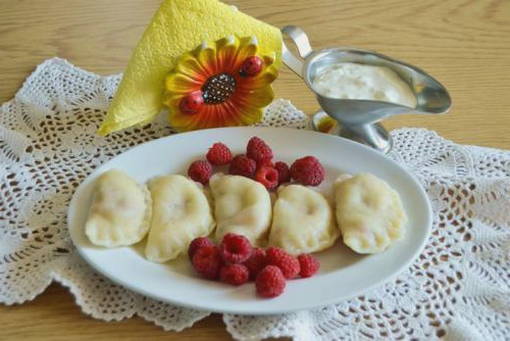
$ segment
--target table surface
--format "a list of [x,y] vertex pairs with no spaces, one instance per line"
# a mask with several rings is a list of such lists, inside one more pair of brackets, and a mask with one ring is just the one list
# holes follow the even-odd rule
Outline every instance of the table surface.
[[[510,5],[510,1],[500,0],[467,1],[463,0],[426,0],[413,2],[405,0],[257,0],[229,0],[243,11],[278,27],[290,24],[300,25],[309,34],[313,47],[326,47],[342,45],[374,50],[421,67],[439,79],[450,91],[454,104],[450,114],[439,116],[399,116],[384,122],[389,129],[404,126],[426,127],[455,142],[510,149]],[[104,75],[122,72],[136,43],[161,0],[34,0],[28,1],[2,0],[0,6],[0,103],[10,99],[33,69],[45,59],[55,56],[61,57],[84,69]],[[167,332],[139,318],[107,323],[93,319],[81,313],[70,293],[59,285],[53,284],[35,300],[19,306],[0,306],[0,319],[3,323],[0,333],[0,339],[12,339],[23,336],[25,340],[109,339],[122,337],[127,340],[143,337],[172,339],[221,340],[229,338],[219,315],[214,315],[179,333]],[[299,78],[284,68],[275,84],[276,96],[289,99],[298,107],[309,114],[317,108],[316,102]]]

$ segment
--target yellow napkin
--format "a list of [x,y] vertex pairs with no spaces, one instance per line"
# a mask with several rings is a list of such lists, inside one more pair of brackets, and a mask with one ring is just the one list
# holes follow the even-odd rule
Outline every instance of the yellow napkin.
[[239,36],[256,36],[260,46],[260,53],[267,54],[276,53],[275,64],[278,68],[281,64],[281,48],[282,40],[280,32],[277,28],[257,20],[250,16],[244,14],[232,7],[216,0],[165,0],[159,8],[135,49],[126,69],[116,94],[110,106],[106,117],[98,132],[101,136],[138,124],[145,124],[152,120],[161,110],[164,90],[164,80],[167,73],[172,70],[178,57],[184,53],[194,49],[204,41],[214,41],[233,34]]

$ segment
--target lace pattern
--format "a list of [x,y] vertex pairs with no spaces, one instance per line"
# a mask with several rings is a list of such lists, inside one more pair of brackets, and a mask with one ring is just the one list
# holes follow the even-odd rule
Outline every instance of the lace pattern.
[[[416,175],[427,191],[435,213],[433,232],[424,251],[411,267],[393,281],[353,299],[319,309],[280,315],[255,317],[224,314],[227,331],[236,339],[258,339],[267,337],[290,336],[297,340],[322,340],[433,339],[508,340],[510,333],[510,182],[510,152],[455,144],[428,130],[404,128],[392,132],[395,144],[391,157]],[[66,225],[67,206],[76,187],[97,166],[134,145],[173,133],[163,114],[147,126],[131,128],[104,138],[95,134],[120,79],[119,75],[103,77],[82,70],[56,57],[41,64],[27,80],[14,99],[0,107],[0,302],[7,304],[22,303],[37,296],[55,279],[70,289],[82,310],[93,317],[107,321],[128,318],[136,314],[168,330],[183,330],[210,313],[173,306],[147,298],[116,285],[95,272],[77,256],[68,235]],[[276,100],[267,110],[263,126],[288,126],[304,130],[308,124],[307,117],[286,100]]]

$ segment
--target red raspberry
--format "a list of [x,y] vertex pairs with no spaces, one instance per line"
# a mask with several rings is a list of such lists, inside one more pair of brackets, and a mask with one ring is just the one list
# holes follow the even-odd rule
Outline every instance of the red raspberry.
[[232,159],[232,154],[230,150],[225,144],[218,142],[219,143],[214,143],[212,147],[210,148],[209,149],[206,155],[207,160],[213,165],[224,165],[230,163]]
[[274,164],[274,168],[278,171],[278,174],[279,184],[287,182],[289,182],[291,177],[290,176],[290,171],[288,166],[285,162],[279,161]]
[[290,173],[292,178],[299,183],[305,185],[316,186],[320,184],[324,179],[325,175],[325,171],[318,159],[312,156],[307,156],[302,158],[295,161],[292,165],[290,169]]
[[251,255],[253,249],[250,242],[246,237],[232,233],[227,233],[224,237],[219,247],[221,252],[221,255],[224,261],[228,263],[241,263],[247,260]]
[[199,182],[203,184],[207,184],[212,174],[212,167],[210,163],[208,161],[204,160],[199,160],[195,161],[189,166],[188,171],[188,176],[193,180]]
[[320,267],[320,263],[319,262],[316,258],[309,254],[302,254],[298,256],[298,260],[300,265],[300,276],[304,278],[311,277],[318,271]]
[[273,159],[273,153],[271,149],[263,140],[258,137],[254,136],[249,141],[247,145],[247,151],[246,155],[253,160],[258,161],[265,159]]
[[220,251],[216,246],[206,246],[197,250],[193,256],[192,261],[193,266],[197,273],[198,273],[203,277],[209,279],[217,279],[219,275],[220,268],[222,264],[221,256]]
[[266,266],[265,251],[261,248],[254,248],[251,257],[247,260],[246,260],[244,264],[247,268],[249,271],[251,281],[252,280],[254,280],[260,271]]
[[278,183],[278,171],[274,168],[266,166],[263,166],[256,171],[255,176],[255,180],[262,184],[269,190],[271,190],[277,187]]
[[214,246],[214,244],[209,238],[205,237],[198,237],[193,240],[190,244],[188,248],[188,253],[189,259],[192,259],[197,250],[203,247],[210,246]]
[[272,265],[268,265],[257,275],[255,283],[256,287],[257,294],[263,297],[270,298],[278,296],[283,293],[286,285],[285,278],[281,271],[278,267]]
[[249,272],[247,267],[241,264],[227,264],[222,267],[220,271],[220,279],[222,282],[237,286],[243,284],[247,282],[249,277]]
[[256,162],[244,155],[239,155],[234,157],[230,165],[229,169],[229,173],[233,175],[239,175],[247,177],[252,178],[256,170]]
[[294,257],[289,254],[284,250],[280,248],[275,247],[271,247],[266,250],[266,260],[268,265],[274,265],[278,267],[282,272],[286,279],[291,279],[297,277],[300,271],[300,264],[298,260]]
[[272,159],[267,158],[265,159],[264,159],[256,161],[257,167],[258,168],[265,166],[274,167],[274,165],[272,161]]

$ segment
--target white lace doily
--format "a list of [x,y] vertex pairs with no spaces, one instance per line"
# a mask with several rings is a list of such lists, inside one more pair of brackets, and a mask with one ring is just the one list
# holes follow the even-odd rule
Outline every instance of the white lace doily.
[[[290,335],[297,340],[374,340],[384,338],[396,339],[510,340],[510,152],[454,144],[425,129],[400,129],[393,132],[395,147],[392,157],[417,176],[428,192],[435,215],[433,232],[424,252],[414,264],[394,281],[356,298],[316,310],[262,317],[223,315],[227,329],[236,339],[255,339]],[[7,304],[22,303],[37,296],[55,279],[67,286],[84,312],[102,320],[120,320],[136,314],[168,330],[183,330],[210,313],[182,308],[155,301],[117,286],[96,273],[78,257],[70,241],[66,225],[67,206],[75,188],[93,169],[115,155],[137,144],[172,133],[163,117],[142,128],[134,128],[103,138],[95,134],[118,83],[120,76],[102,77],[75,67],[63,60],[55,58],[44,62],[27,80],[14,99],[1,106],[0,116],[0,302]],[[307,124],[306,116],[285,100],[277,100],[267,110],[265,125],[304,128]]]

